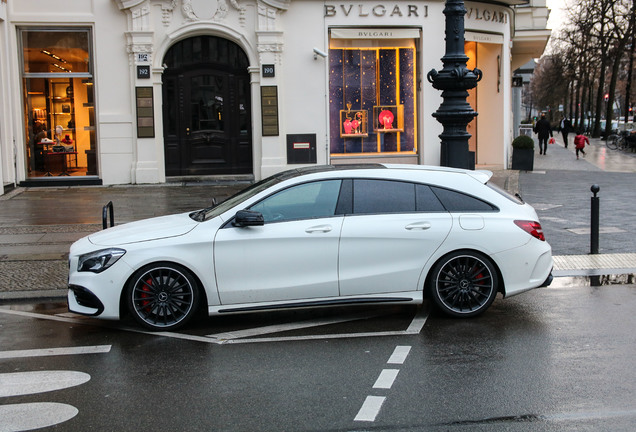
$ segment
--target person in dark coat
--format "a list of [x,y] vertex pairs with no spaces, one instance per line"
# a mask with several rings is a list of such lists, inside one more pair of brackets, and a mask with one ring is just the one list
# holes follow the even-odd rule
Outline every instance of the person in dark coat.
[[572,129],[572,123],[570,119],[566,117],[563,117],[559,125],[559,129],[563,137],[565,149],[566,148],[568,147],[568,135],[569,133]]
[[553,136],[553,135],[550,123],[546,118],[545,114],[542,114],[540,120],[535,124],[534,131],[538,136],[539,142],[540,154],[547,154],[548,139]]

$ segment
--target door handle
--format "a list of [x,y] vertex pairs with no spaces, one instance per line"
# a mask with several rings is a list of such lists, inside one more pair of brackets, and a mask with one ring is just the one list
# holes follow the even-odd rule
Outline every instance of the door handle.
[[431,228],[431,223],[427,221],[422,221],[424,222],[417,222],[410,224],[405,227],[405,229],[410,230],[426,230]]
[[310,234],[318,232],[319,233],[326,233],[332,231],[332,226],[330,225],[319,225],[317,226],[310,227],[305,230],[305,232]]

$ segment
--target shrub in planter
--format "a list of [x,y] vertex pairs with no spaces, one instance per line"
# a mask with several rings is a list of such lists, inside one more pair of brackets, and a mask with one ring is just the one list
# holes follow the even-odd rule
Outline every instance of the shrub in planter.
[[534,149],[534,141],[532,137],[525,135],[521,135],[517,137],[512,141],[512,147],[516,149]]
[[512,163],[512,169],[531,171],[533,170],[534,150],[534,141],[532,137],[524,135],[520,135],[513,140],[512,144],[513,148]]

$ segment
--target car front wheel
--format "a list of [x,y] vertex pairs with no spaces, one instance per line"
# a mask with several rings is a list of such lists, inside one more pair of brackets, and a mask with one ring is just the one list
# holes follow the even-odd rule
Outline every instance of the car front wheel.
[[457,251],[446,256],[436,263],[432,270],[432,276],[430,280],[430,293],[436,305],[446,314],[455,317],[473,317],[482,313],[491,305],[497,294],[499,283],[497,273],[491,261],[482,254],[472,251]]
[[189,271],[181,266],[170,263],[156,263],[144,267],[135,273],[127,288],[127,302],[128,308],[135,320],[145,327],[152,330],[173,330],[186,324],[196,313],[199,301],[199,287],[196,280]]

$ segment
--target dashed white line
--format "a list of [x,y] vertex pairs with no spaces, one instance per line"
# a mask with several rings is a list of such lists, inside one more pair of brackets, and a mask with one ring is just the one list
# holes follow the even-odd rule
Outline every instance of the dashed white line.
[[[368,395],[354,420],[359,421],[374,422],[386,398],[385,396],[374,396]],[[374,389],[382,389],[387,390],[391,389],[399,373],[400,369],[383,369],[373,386]],[[392,354],[386,364],[403,364],[411,350],[411,346],[396,346]]]
[[389,364],[403,364],[411,349],[411,346],[397,346],[391,356],[387,362]]
[[378,378],[372,388],[379,389],[390,389],[398,375],[399,371],[398,369],[384,369]]
[[367,396],[361,408],[356,416],[354,420],[357,421],[362,421],[373,422],[378,414],[386,398],[378,396]]

